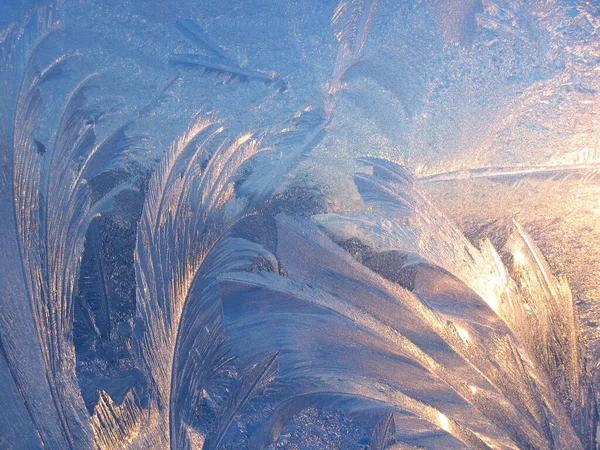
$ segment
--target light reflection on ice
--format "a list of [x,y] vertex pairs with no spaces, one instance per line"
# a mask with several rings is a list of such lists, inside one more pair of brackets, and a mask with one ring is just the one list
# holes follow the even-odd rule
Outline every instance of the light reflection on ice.
[[[41,9],[0,34],[0,235],[0,348],[1,440],[32,448],[239,449],[289,445],[293,448],[391,448],[394,444],[440,448],[593,448],[596,406],[574,302],[597,290],[594,238],[598,230],[596,121],[599,11],[591,3],[572,7],[558,0],[531,4],[458,1],[452,8],[442,1],[398,2],[347,0],[307,5],[298,1],[164,2],[152,9],[145,1],[60,0],[61,10]],[[92,86],[89,68],[116,72]],[[574,278],[574,296],[565,277],[555,275],[558,260]],[[106,97],[124,98],[122,116]],[[79,66],[61,54],[84,56]],[[58,39],[52,30],[65,26]],[[552,248],[550,265],[543,257]]]

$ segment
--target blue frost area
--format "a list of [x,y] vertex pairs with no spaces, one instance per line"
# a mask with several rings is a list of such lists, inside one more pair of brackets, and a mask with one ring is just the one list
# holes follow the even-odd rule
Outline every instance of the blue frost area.
[[0,0],[0,401],[0,449],[447,449],[472,448],[593,449],[596,445],[599,338],[598,333],[598,176],[599,8],[594,3],[553,0],[547,2],[342,0],[325,2],[273,1]]

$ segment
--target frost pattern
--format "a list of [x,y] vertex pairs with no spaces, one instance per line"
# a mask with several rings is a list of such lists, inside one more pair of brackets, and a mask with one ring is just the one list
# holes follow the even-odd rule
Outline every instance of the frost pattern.
[[73,296],[86,230],[93,218],[111,208],[114,198],[130,185],[118,185],[98,200],[91,200],[87,186],[88,181],[111,169],[115,157],[123,158],[134,143],[120,130],[98,143],[94,129],[105,113],[87,106],[86,92],[90,83],[87,79],[77,85],[67,98],[54,140],[48,147],[32,137],[43,106],[41,88],[60,74],[68,58],[60,57],[43,67],[37,63],[37,50],[55,26],[51,9],[45,9],[33,14],[22,27],[16,27],[7,34],[1,44],[3,112],[0,131],[2,167],[0,192],[2,208],[2,247],[4,258],[1,274],[3,287],[2,304],[3,395],[15,410],[5,412],[3,430],[12,430],[7,436],[16,443],[21,439],[33,448],[41,445],[47,448],[85,448],[90,446],[92,438],[89,422],[75,373],[75,355],[73,345]]
[[[330,24],[340,47],[323,105],[307,107],[264,132],[237,134],[226,130],[213,113],[198,112],[185,132],[173,142],[147,182],[134,253],[136,305],[132,343],[135,365],[141,374],[119,402],[101,390],[92,411],[86,409],[76,372],[73,303],[87,231],[96,216],[114,211],[120,195],[136,187],[137,179],[111,185],[95,197],[89,184],[123,169],[142,140],[128,135],[130,121],[98,140],[95,130],[112,110],[89,105],[93,76],[81,80],[68,95],[53,139],[48,145],[37,138],[35,124],[42,113],[43,86],[60,78],[69,56],[61,56],[43,67],[37,63],[39,49],[57,26],[52,9],[42,9],[1,35],[0,200],[0,251],[4,258],[0,272],[0,401],[0,444],[3,448],[100,449],[276,448],[284,446],[293,426],[318,439],[320,414],[329,414],[332,423],[357,428],[370,448],[594,448],[596,413],[595,395],[585,364],[577,315],[567,281],[554,275],[530,236],[517,222],[498,250],[488,240],[475,247],[432,203],[406,168],[381,158],[357,158],[358,171],[351,175],[340,165],[335,177],[352,179],[359,198],[343,202],[324,187],[293,174],[330,130],[348,70],[360,61],[377,1],[340,1]],[[197,44],[203,53],[173,55],[171,63],[215,73],[226,81],[237,78],[289,88],[281,75],[245,68],[192,21],[179,20],[178,29]],[[82,288],[108,309],[104,269],[83,268]],[[181,79],[176,75],[153,103],[132,115],[136,121],[164,103]],[[466,176],[499,177],[507,173],[490,169],[484,172],[468,171]],[[463,176],[455,172],[435,175],[422,181],[442,181]],[[468,35],[455,36],[445,28],[448,41],[468,42]],[[91,327],[101,336],[93,311],[88,310]],[[91,233],[87,243],[97,255],[99,245]],[[478,19],[491,24],[492,18],[481,14]]]

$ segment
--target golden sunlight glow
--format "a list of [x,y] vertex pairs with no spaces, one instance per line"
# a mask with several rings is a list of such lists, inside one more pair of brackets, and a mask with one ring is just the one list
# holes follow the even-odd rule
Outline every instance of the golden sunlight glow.
[[440,412],[438,412],[437,415],[438,422],[440,427],[441,428],[446,431],[450,431],[450,422],[447,416]]
[[248,133],[246,134],[241,136],[237,139],[235,144],[238,146],[242,145],[245,143],[251,138],[253,134],[252,133]]
[[468,343],[470,336],[468,332],[463,328],[456,325],[455,326],[457,331],[461,339],[466,343]]
[[528,263],[525,256],[521,250],[516,250],[513,255],[514,260],[515,264],[519,265],[520,266],[524,266]]

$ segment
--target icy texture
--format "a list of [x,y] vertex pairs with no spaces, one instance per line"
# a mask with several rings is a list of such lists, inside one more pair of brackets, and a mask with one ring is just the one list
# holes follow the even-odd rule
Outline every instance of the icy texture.
[[[233,3],[229,9],[208,1],[194,20],[150,9],[140,18],[143,2],[123,6],[100,0],[92,6],[66,1],[38,8],[0,33],[0,351],[0,448],[97,449],[426,448],[590,449],[596,446],[596,400],[573,296],[565,277],[555,274],[532,238],[511,216],[457,204],[449,185],[466,198],[491,195],[497,182],[515,191],[523,180],[565,184],[568,178],[594,184],[598,160],[594,149],[560,152],[551,146],[588,137],[538,137],[539,130],[566,126],[551,110],[533,108],[546,95],[567,84],[569,97],[586,106],[590,92],[579,78],[590,79],[595,6],[568,7],[554,2],[534,4],[463,1],[394,2],[352,0],[316,6],[312,15],[302,3]],[[260,23],[274,52],[243,54],[253,45],[260,49],[265,40],[253,27]],[[93,66],[120,72],[104,78],[91,73],[81,55]],[[446,214],[475,222],[459,229]],[[90,30],[76,29],[79,17],[89,20]],[[507,58],[491,68],[485,59]],[[499,222],[490,232],[485,225],[491,218]],[[127,100],[119,109],[113,95]]]
[[[97,143],[94,130],[96,123],[102,120],[103,112],[86,107],[86,91],[90,84],[86,79],[72,90],[66,102],[54,141],[46,145],[33,138],[35,123],[41,111],[42,103],[41,88],[59,74],[68,58],[60,56],[45,67],[37,63],[37,50],[54,25],[51,10],[41,10],[30,18],[24,27],[14,27],[4,38],[2,45],[2,88],[4,113],[2,117],[2,224],[4,261],[2,270],[3,302],[2,344],[5,370],[9,372],[13,383],[7,383],[6,395],[21,397],[21,406],[17,410],[23,417],[12,426],[23,427],[22,433],[28,441],[33,433],[48,448],[88,447],[91,443],[89,420],[77,382],[73,341],[73,296],[85,234],[93,217],[110,208],[113,200],[128,185],[119,185],[94,202],[90,197],[86,182],[111,169],[111,157],[122,158],[133,142],[120,131]],[[11,411],[4,411],[7,419],[12,416]]]

